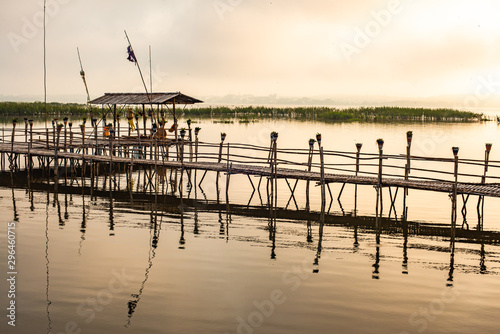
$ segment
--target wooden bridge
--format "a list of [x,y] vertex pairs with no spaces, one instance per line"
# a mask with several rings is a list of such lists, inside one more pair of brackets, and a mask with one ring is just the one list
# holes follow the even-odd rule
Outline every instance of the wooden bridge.
[[[207,172],[225,173],[227,186],[231,175],[239,174],[247,175],[255,191],[255,186],[250,176],[260,176],[259,187],[263,176],[277,188],[277,179],[285,179],[293,199],[297,184],[301,180],[307,182],[307,198],[310,182],[316,182],[321,188],[322,205],[326,200],[326,188],[333,199],[329,184],[338,183],[343,184],[339,198],[346,184],[374,186],[377,192],[377,216],[382,208],[382,188],[389,188],[391,200],[391,212],[394,207],[398,189],[404,189],[404,204],[402,217],[406,216],[406,197],[409,189],[449,193],[452,198],[454,216],[451,221],[456,222],[457,196],[461,195],[465,206],[470,196],[478,196],[478,214],[481,222],[483,214],[484,197],[500,197],[500,161],[489,161],[491,144],[486,145],[484,160],[458,159],[458,149],[454,148],[450,158],[411,156],[412,133],[407,133],[407,149],[405,154],[393,155],[383,153],[383,141],[378,142],[379,154],[361,153],[362,145],[358,143],[354,152],[329,151],[322,148],[320,135],[306,143],[304,148],[286,149],[278,148],[278,133],[271,133],[269,147],[226,142],[225,134],[221,135],[220,143],[207,143],[199,140],[199,129],[192,130],[190,125],[175,138],[159,138],[153,133],[149,136],[121,136],[119,128],[117,132],[101,129],[95,124],[91,127],[81,126],[79,133],[66,125],[50,128],[35,129],[25,121],[25,130],[16,132],[15,126],[4,134],[0,143],[1,169],[15,172],[21,169],[48,168],[56,171],[63,166],[72,173],[79,171],[83,177],[86,168],[93,169],[95,165],[109,165],[110,176],[116,165],[125,166],[124,170],[139,168],[149,171],[150,185],[154,185],[152,178],[158,168],[177,169],[185,171],[197,170],[204,172],[199,184],[203,182]],[[394,197],[390,188],[396,188]]]

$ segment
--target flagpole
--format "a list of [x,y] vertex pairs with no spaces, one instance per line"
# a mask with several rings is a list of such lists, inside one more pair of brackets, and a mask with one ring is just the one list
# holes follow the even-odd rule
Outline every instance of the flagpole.
[[139,63],[136,56],[135,56],[135,52],[133,52],[133,48],[131,44],[130,40],[125,30],[124,31],[124,32],[130,47],[135,57],[135,61],[136,64],[140,74],[141,79],[143,84],[151,106],[152,111],[154,112],[154,109],[152,104],[152,100],[147,88]]
[[82,63],[79,51],[79,50],[78,46],[77,49],[78,57],[81,68],[80,74],[82,78],[86,90],[87,98],[87,104],[89,108],[90,112],[91,123],[93,123],[93,113],[92,109],[90,105],[90,96],[88,88],[86,81],[85,74]]
[[151,45],[149,45],[149,57],[150,73],[150,89],[151,95],[153,92],[153,87],[152,70],[152,62],[151,55],[152,57],[151,50]]
[[46,0],[44,0],[44,6],[43,27],[43,51],[44,71],[44,103],[45,123],[45,128],[47,128],[47,86],[46,81],[47,83],[46,76]]

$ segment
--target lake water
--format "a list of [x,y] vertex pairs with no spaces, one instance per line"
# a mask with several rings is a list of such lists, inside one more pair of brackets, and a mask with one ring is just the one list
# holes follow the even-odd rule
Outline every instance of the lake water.
[[[423,226],[449,226],[451,205],[447,194],[410,191],[408,199],[410,228],[407,235],[398,228],[384,226],[379,235],[373,227],[375,207],[375,189],[367,186],[360,187],[356,213],[360,218],[351,217],[354,206],[353,186],[347,186],[342,196],[342,207],[334,200],[326,225],[320,224],[319,219],[293,213],[296,205],[278,213],[275,221],[269,208],[256,209],[261,202],[256,194],[251,200],[252,210],[245,210],[253,190],[246,176],[231,176],[229,201],[240,209],[226,210],[224,188],[225,176],[221,176],[222,202],[216,205],[215,175],[209,172],[202,191],[193,192],[182,202],[174,197],[161,197],[157,208],[152,200],[128,199],[101,192],[95,200],[73,188],[28,191],[17,185],[9,187],[9,180],[3,180],[0,189],[2,216],[0,265],[7,279],[8,223],[16,222],[16,328],[7,325],[9,283],[4,279],[0,285],[1,303],[5,313],[0,328],[3,333],[356,333],[497,333],[500,313],[500,247],[496,244],[461,237],[451,244],[449,236],[423,232]],[[202,126],[201,141],[218,142],[220,132],[227,132],[227,141],[267,146],[271,130],[279,132],[278,146],[307,148],[307,140],[321,131],[325,149],[354,152],[356,142],[364,143],[363,152],[377,153],[375,139],[385,138],[384,152],[391,154],[405,153],[405,132],[412,129],[414,135],[413,154],[451,158],[451,146],[459,146],[461,157],[484,159],[484,143],[493,142],[492,160],[499,160],[497,124],[492,122],[476,124],[324,124],[312,122],[267,121],[243,124],[216,124],[205,120],[196,125]],[[484,225],[485,231],[500,232],[500,208],[498,199],[486,198]],[[291,195],[285,182],[278,182],[278,207],[285,207]],[[297,208],[304,210],[304,185],[300,182],[296,192]],[[319,188],[312,186],[311,210],[319,210]],[[469,204],[469,225],[474,228],[476,197]],[[208,199],[207,205],[191,206],[192,196]],[[332,192],[337,196],[341,185],[332,185]],[[398,216],[402,203],[397,201]]]

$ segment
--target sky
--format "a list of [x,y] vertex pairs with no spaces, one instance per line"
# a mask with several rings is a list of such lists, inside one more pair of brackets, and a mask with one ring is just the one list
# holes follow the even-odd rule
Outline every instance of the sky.
[[[388,96],[404,98],[419,98],[437,96],[460,96],[458,103],[473,105],[500,96],[500,0],[308,0],[153,0],[143,1],[121,0],[47,0],[46,45],[47,73],[47,99],[53,102],[68,96],[85,103],[85,90],[81,78],[77,52],[79,48],[91,97],[95,98],[107,92],[145,92],[137,67],[126,59],[127,42],[124,29],[128,34],[149,88],[149,46],[152,52],[153,91],[179,91],[192,96],[223,96],[229,94],[273,95],[297,97],[354,96]],[[43,101],[43,0],[0,0],[0,97],[30,96]]]

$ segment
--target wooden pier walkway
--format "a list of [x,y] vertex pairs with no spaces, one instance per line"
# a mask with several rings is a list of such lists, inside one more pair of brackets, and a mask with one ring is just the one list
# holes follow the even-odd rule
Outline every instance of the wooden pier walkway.
[[[119,122],[115,136],[112,124],[100,127],[94,118],[91,126],[80,124],[80,132],[73,131],[71,123],[58,124],[54,121],[52,128],[33,129],[33,122],[26,120],[24,130],[16,130],[15,121],[12,128],[6,135],[3,128],[0,143],[0,170],[16,172],[24,168],[29,172],[37,168],[54,170],[56,185],[62,169],[65,182],[70,173],[73,179],[78,173],[82,179],[90,175],[91,189],[99,180],[100,170],[104,169],[104,177],[109,176],[109,189],[118,167],[127,175],[127,186],[131,192],[132,172],[143,169],[144,187],[157,194],[159,176],[163,178],[167,169],[181,171],[181,179],[184,171],[188,172],[188,185],[192,185],[190,171],[202,171],[203,175],[196,187],[200,187],[208,171],[226,175],[225,189],[227,200],[231,175],[246,175],[254,190],[260,191],[262,178],[266,179],[267,202],[270,207],[276,206],[279,180],[284,180],[291,195],[285,208],[293,201],[298,211],[299,207],[294,194],[299,181],[306,182],[306,208],[310,207],[309,195],[311,181],[321,188],[321,213],[330,212],[326,207],[327,188],[330,198],[330,209],[334,198],[329,184],[340,184],[341,188],[337,198],[339,202],[346,184],[354,185],[354,212],[356,212],[358,185],[373,186],[376,192],[376,221],[383,216],[383,193],[387,188],[390,198],[389,219],[393,211],[396,218],[396,198],[401,187],[403,196],[401,218],[406,221],[408,213],[407,198],[409,189],[446,193],[450,195],[452,205],[451,224],[453,238],[457,221],[457,202],[462,197],[463,225],[467,223],[467,204],[470,196],[478,196],[477,206],[478,228],[482,229],[484,218],[484,197],[500,197],[500,161],[489,161],[492,144],[486,144],[484,160],[478,160],[459,158],[459,148],[453,147],[449,158],[417,156],[411,155],[412,131],[407,132],[406,154],[383,154],[383,139],[377,139],[378,153],[361,153],[362,143],[356,144],[356,150],[351,152],[325,150],[321,143],[321,133],[307,143],[304,148],[278,148],[278,133],[271,132],[269,147],[227,142],[225,133],[221,133],[221,140],[218,144],[199,141],[200,128],[191,129],[191,121],[186,122],[188,127],[169,135],[152,127],[148,136],[144,119],[144,136],[139,132],[139,123],[136,118],[136,135],[129,126],[127,136],[121,136]],[[260,178],[256,187],[253,182],[251,176]],[[219,177],[215,181],[219,198]]]
[[[322,171],[312,171],[283,167],[263,166],[261,160],[255,164],[248,164],[231,161],[231,156],[228,161],[224,154],[220,158],[225,162],[199,161],[190,161],[186,158],[182,161],[165,159],[164,157],[148,158],[136,158],[105,154],[85,154],[70,152],[68,148],[66,152],[59,149],[57,159],[68,159],[75,161],[121,164],[155,168],[159,167],[190,170],[210,171],[233,174],[253,175],[280,179],[312,181],[322,183]],[[454,189],[454,182],[447,180],[429,180],[400,177],[390,177],[382,175],[379,186],[386,187],[396,187],[429,191],[452,193]],[[51,159],[56,159],[56,152],[53,148],[47,149],[42,143],[34,143],[30,149],[25,142],[5,143],[0,143],[0,152],[2,153]],[[491,197],[500,197],[500,183],[464,182],[457,182],[457,194]],[[323,179],[325,184],[335,183],[378,186],[379,182],[379,176],[350,175],[344,174],[324,173]],[[127,139],[118,143],[116,147],[139,146],[138,140]],[[142,145],[150,146],[151,142],[147,143],[143,141]],[[109,148],[106,142],[101,141],[103,146]],[[77,143],[71,150],[76,151]],[[87,147],[93,147],[90,142]],[[174,144],[170,143],[165,146]]]

